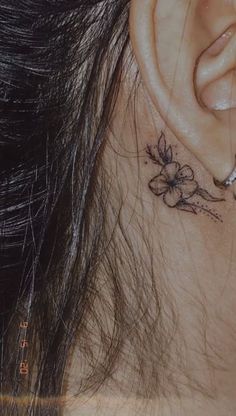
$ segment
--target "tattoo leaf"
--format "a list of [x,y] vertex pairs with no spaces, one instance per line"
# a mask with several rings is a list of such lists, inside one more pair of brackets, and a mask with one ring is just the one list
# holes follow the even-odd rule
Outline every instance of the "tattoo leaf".
[[208,201],[216,202],[219,201],[224,201],[226,200],[222,198],[218,198],[213,196],[207,191],[206,190],[199,187],[198,188],[196,192],[196,194],[198,194],[200,196],[204,199]]
[[171,146],[169,146],[166,152],[166,157],[167,163],[171,163],[173,158],[173,155]]
[[171,163],[172,161],[173,155],[171,146],[167,147],[169,148],[167,149],[165,136],[163,132],[162,132],[158,142],[158,149],[159,155],[162,160],[165,163],[163,164]]
[[150,158],[154,164],[157,164],[162,167],[163,165],[163,163],[161,163],[158,152],[157,146],[153,146],[147,145],[147,149],[146,151]]
[[182,210],[196,214],[197,214],[197,210],[190,204],[184,201],[180,201],[176,206],[176,208],[180,209],[181,210]]

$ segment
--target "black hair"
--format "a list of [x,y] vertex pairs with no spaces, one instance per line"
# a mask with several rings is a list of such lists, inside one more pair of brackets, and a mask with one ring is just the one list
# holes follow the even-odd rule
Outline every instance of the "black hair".
[[[0,242],[1,382],[1,415],[31,414],[44,415],[58,415],[62,405],[55,405],[52,409],[41,405],[36,399],[46,397],[61,397],[65,388],[65,370],[68,363],[69,352],[83,325],[88,296],[98,262],[104,224],[104,199],[96,181],[96,172],[108,122],[113,110],[118,89],[124,53],[128,44],[128,0],[2,0],[0,6],[0,159],[1,180],[0,185],[0,221],[1,233]],[[13,398],[29,396],[30,400],[23,409]],[[92,385],[92,375],[86,384]],[[8,396],[9,400],[5,401],[2,396]],[[87,389],[81,385],[81,391]]]
[[[132,65],[133,55],[129,45],[129,0],[2,0],[0,4],[0,153],[0,228],[0,256],[1,406],[1,415],[59,415],[63,411],[62,400],[67,394],[73,353],[77,348],[79,355],[74,397],[87,393],[93,394],[109,379],[120,384],[113,376],[118,363],[122,363],[124,369],[138,376],[132,386],[124,383],[124,391],[145,397],[153,397],[163,392],[165,381],[160,375],[168,360],[168,346],[172,338],[175,322],[171,307],[165,313],[171,326],[163,325],[158,291],[162,290],[162,300],[166,296],[164,287],[157,287],[151,248],[140,224],[140,234],[151,259],[143,258],[125,229],[109,198],[109,174],[103,166],[102,161],[109,125],[117,100],[124,69]],[[138,79],[138,71],[134,79],[133,97]],[[111,318],[109,325],[106,321],[108,314]],[[106,226],[113,221],[113,227]],[[129,368],[129,356],[132,362]]]

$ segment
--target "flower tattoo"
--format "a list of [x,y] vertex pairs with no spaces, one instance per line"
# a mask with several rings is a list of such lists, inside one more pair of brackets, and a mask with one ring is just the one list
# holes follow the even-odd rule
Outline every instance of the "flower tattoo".
[[149,189],[157,196],[162,196],[163,201],[168,207],[186,211],[195,214],[200,212],[207,215],[216,222],[218,221],[223,222],[221,217],[215,210],[211,209],[206,205],[200,204],[200,201],[195,197],[200,197],[207,201],[214,202],[225,201],[225,199],[212,196],[209,192],[199,186],[198,182],[194,178],[194,173],[190,166],[186,165],[181,167],[179,162],[173,160],[173,151],[171,146],[167,147],[164,133],[162,132],[157,145],[147,145],[146,153],[155,165],[156,163],[161,169],[158,175],[155,176],[149,183]]

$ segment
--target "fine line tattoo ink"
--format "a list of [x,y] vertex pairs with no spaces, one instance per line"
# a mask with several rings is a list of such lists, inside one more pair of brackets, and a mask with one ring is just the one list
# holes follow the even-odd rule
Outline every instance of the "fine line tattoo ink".
[[162,132],[158,141],[157,145],[147,145],[146,152],[151,161],[160,168],[158,174],[149,181],[148,185],[150,190],[157,196],[162,197],[163,202],[170,208],[173,208],[195,214],[201,213],[206,215],[214,221],[217,222],[223,222],[222,217],[213,209],[206,204],[201,203],[202,199],[209,202],[218,202],[225,201],[225,199],[216,197],[212,195],[206,190],[200,187],[200,186],[194,177],[194,173],[191,167],[188,165],[181,166],[179,162],[173,160],[173,151],[170,144],[167,148],[165,134]]

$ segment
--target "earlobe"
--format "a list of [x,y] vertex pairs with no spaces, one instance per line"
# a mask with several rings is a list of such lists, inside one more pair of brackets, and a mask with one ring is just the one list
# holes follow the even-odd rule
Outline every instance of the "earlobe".
[[[130,17],[130,39],[139,69],[146,88],[157,110],[165,122],[175,135],[196,157],[210,173],[214,177],[220,181],[224,180],[232,170],[234,163],[234,156],[236,152],[236,138],[231,142],[228,132],[228,126],[215,116],[214,111],[209,111],[200,105],[195,88],[195,77],[201,54],[209,44],[209,40],[203,30],[196,11],[198,2],[181,1],[177,12],[173,12],[170,16],[170,21],[161,19],[162,12],[168,5],[171,10],[173,0],[131,0]],[[167,49],[168,42],[161,41],[160,33],[165,30],[167,34],[170,27],[178,34],[173,41],[174,45],[179,44],[179,49],[170,45]],[[164,73],[165,69],[159,56],[166,62],[172,62],[174,67],[174,79],[166,77]],[[201,40],[198,45],[197,39]],[[180,21],[182,22],[180,31]]]

